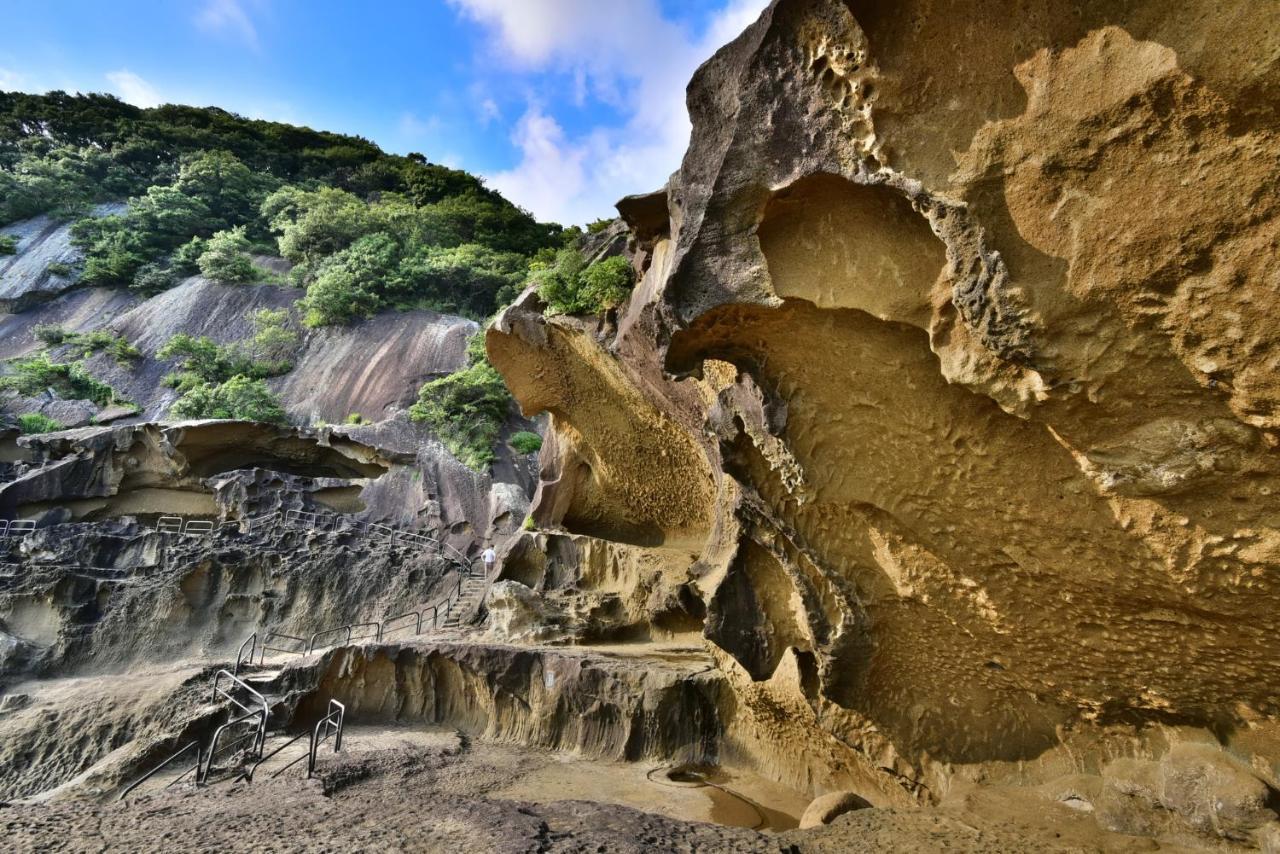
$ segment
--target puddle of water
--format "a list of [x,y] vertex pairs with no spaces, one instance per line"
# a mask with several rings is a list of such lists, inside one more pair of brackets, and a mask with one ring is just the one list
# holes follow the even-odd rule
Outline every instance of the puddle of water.
[[546,765],[530,772],[499,790],[490,793],[490,797],[547,803],[562,800],[584,800],[617,804],[680,819],[773,831],[795,828],[807,801],[796,793],[753,775],[719,769],[655,768],[631,764],[598,762],[558,757]]

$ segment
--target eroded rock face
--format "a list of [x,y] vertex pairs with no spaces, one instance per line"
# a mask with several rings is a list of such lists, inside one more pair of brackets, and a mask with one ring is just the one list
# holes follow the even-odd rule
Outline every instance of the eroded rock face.
[[[1277,274],[1280,72],[1273,47],[1280,9],[1267,3],[933,4],[780,0],[697,72],[687,94],[694,127],[687,157],[665,192],[665,223],[653,196],[625,201],[635,263],[644,275],[622,316],[600,328],[537,316],[532,296],[506,313],[487,342],[526,412],[550,411],[557,438],[547,444],[535,521],[578,534],[692,554],[673,574],[695,586],[706,604],[705,635],[724,652],[758,745],[773,735],[813,747],[807,764],[778,750],[779,773],[828,779],[841,764],[924,799],[937,799],[960,767],[1065,769],[1054,750],[1068,741],[1086,751],[1064,767],[1097,773],[1088,751],[1163,754],[1165,747],[1113,741],[1133,725],[1176,723],[1235,735],[1228,743],[1273,787],[1280,752],[1260,745],[1275,728],[1280,590]],[[768,722],[769,704],[794,710],[785,721]]]
[[94,427],[22,438],[18,443],[31,457],[8,481],[0,484],[0,509],[9,517],[27,516],[56,505],[76,517],[115,517],[130,514],[172,514],[217,515],[217,475],[260,467],[308,478],[343,479],[359,485],[388,471],[391,464],[377,449],[339,435],[251,422],[199,421],[167,425],[145,424],[111,427]]

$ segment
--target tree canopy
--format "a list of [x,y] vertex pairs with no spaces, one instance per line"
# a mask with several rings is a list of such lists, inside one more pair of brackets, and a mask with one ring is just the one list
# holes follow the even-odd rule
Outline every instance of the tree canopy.
[[[260,280],[251,253],[279,254],[295,264],[294,282],[307,289],[306,320],[313,325],[345,322],[387,308],[429,307],[479,318],[492,314],[523,280],[534,255],[561,247],[566,233],[556,224],[540,223],[469,173],[428,162],[422,155],[390,156],[366,139],[242,117],[220,109],[170,105],[142,110],[108,95],[0,93],[0,224],[44,213],[75,221],[73,239],[86,255],[77,277],[83,284],[130,287],[150,295],[197,272],[226,283]],[[89,217],[95,203],[128,201],[123,212]]]

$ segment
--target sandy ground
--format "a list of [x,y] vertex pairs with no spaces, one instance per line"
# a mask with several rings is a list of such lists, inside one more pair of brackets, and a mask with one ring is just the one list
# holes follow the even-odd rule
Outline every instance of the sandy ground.
[[[352,726],[341,753],[324,752],[316,779],[306,780],[303,765],[296,765],[274,780],[261,774],[253,783],[222,783],[203,789],[142,790],[125,803],[78,800],[0,806],[0,829],[8,851],[213,851],[231,848],[259,851],[559,852],[848,852],[1131,851],[1140,840],[1099,834],[1087,817],[1050,814],[1014,819],[995,809],[962,816],[943,810],[866,810],[844,816],[825,829],[768,833],[708,821],[756,821],[760,805],[772,813],[769,820],[784,825],[802,804],[795,795],[745,775],[726,772],[714,779],[725,788],[667,785],[649,778],[664,776],[666,769],[589,761],[510,746],[475,743],[457,733],[439,729]],[[705,790],[734,793],[730,801]]]

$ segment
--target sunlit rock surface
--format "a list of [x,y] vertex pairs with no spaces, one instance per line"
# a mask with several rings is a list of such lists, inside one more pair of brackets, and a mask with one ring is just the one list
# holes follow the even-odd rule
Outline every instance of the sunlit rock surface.
[[[1280,458],[1276,455],[1280,354],[1276,277],[1280,7],[1266,3],[894,3],[782,0],[699,70],[687,92],[694,130],[687,156],[662,195],[623,200],[641,280],[621,315],[598,325],[540,317],[533,294],[502,316],[487,344],[527,413],[550,411],[556,436],[543,450],[543,483],[532,516],[544,528],[651,549],[669,586],[691,585],[706,606],[703,630],[736,685],[743,749],[780,776],[863,793],[939,802],[965,777],[1038,784],[1072,773],[1095,775],[1115,755],[1158,761],[1191,733],[1203,734],[1273,788],[1280,785],[1276,685],[1280,683]],[[1168,799],[1182,826],[1218,837],[1246,838],[1271,812],[1227,829]]]

